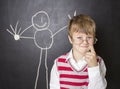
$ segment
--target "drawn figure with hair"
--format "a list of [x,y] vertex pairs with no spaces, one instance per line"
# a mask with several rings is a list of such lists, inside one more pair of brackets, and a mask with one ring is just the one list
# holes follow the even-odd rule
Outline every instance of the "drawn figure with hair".
[[[39,11],[33,15],[31,20],[32,24],[22,31],[21,32],[21,28],[18,29],[18,21],[16,24],[15,29],[11,24],[10,26],[11,30],[7,29],[8,32],[13,36],[15,40],[19,40],[23,38],[26,39],[30,39],[34,40],[35,45],[41,50],[40,55],[39,63],[38,65],[36,78],[35,83],[34,89],[38,88],[37,87],[37,86],[39,75],[40,68],[41,64],[42,54],[43,50],[45,50],[45,61],[46,77],[46,83],[47,89],[48,89],[48,74],[47,59],[47,50],[50,49],[53,43],[53,37],[61,31],[65,29],[66,29],[67,26],[65,26],[60,29],[55,33],[53,34],[51,30],[49,29],[50,21],[49,15],[44,11]],[[28,30],[29,29],[31,28],[34,28],[35,30],[34,37],[32,37],[22,36],[24,32]],[[71,19],[70,15],[68,15],[69,19]],[[76,10],[74,14],[75,16],[76,14]]]

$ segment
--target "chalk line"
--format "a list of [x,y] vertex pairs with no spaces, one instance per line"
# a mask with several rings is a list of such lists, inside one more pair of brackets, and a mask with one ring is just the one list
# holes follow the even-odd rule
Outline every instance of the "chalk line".
[[45,57],[45,63],[46,75],[46,83],[47,89],[48,89],[48,73],[47,60],[47,47],[46,49],[45,52],[46,50]]
[[37,70],[37,76],[36,77],[34,89],[38,88],[37,87],[37,86],[39,75],[40,68],[41,64],[42,52],[44,50],[41,49],[40,55],[39,62]]
[[21,35],[27,30],[33,26],[31,24],[30,26],[23,30],[20,34]]
[[63,27],[51,36],[51,39],[53,37],[58,33],[68,27],[67,26],[67,25]]

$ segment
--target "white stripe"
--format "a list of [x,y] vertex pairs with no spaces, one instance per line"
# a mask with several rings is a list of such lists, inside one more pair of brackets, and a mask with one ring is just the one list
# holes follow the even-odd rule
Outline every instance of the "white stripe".
[[82,75],[80,76],[84,75],[88,75],[88,73],[86,72],[80,72],[68,71],[60,71],[59,69],[59,73],[61,74],[65,74],[78,75]]
[[[57,66],[69,67],[71,66],[69,65],[68,64],[63,62],[59,62],[57,65]],[[63,65],[64,65],[65,66],[63,66]]]
[[73,86],[61,84],[61,87],[72,89],[88,89],[87,86],[80,86],[82,87],[78,86]]
[[64,81],[68,82],[68,81],[76,83],[79,83],[88,82],[88,79],[79,79],[67,78],[60,78],[60,81]]

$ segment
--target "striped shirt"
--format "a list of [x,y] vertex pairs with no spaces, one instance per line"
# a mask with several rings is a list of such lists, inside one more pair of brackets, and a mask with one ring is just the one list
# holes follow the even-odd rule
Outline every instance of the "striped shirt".
[[57,63],[57,68],[59,73],[60,83],[60,89],[76,89],[74,88],[79,89],[80,89],[80,87],[84,89],[88,86],[88,75],[87,66],[81,70],[80,71],[76,71],[71,65],[69,61],[65,61],[67,60],[64,58],[58,58]]
[[[56,59],[51,72],[50,89],[105,89],[105,88],[107,84],[104,77],[106,69],[105,70],[105,66],[103,62],[102,58],[98,57],[99,61],[97,62],[99,62],[99,66],[95,68],[88,68],[87,63],[83,60],[79,62],[78,61],[78,65],[72,60],[73,58],[71,54],[71,50],[69,53],[61,56]],[[102,62],[102,67],[103,67],[102,71],[103,76],[101,78],[99,67],[100,65]],[[100,59],[101,61],[101,63],[100,63]]]

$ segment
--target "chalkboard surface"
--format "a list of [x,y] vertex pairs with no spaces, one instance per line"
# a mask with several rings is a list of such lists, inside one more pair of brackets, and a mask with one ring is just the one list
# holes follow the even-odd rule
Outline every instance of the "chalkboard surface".
[[37,89],[47,89],[48,87],[50,77],[50,72],[55,59],[62,54],[68,52],[71,48],[70,44],[67,37],[68,33],[67,32],[67,27],[69,19],[75,14],[86,14],[91,16],[95,20],[97,27],[97,35],[98,41],[96,45],[95,44],[96,52],[104,59],[107,69],[107,77],[108,85],[107,89],[120,89],[119,83],[120,77],[119,78],[120,72],[120,62],[119,58],[120,48],[120,22],[119,24],[120,18],[120,1],[106,0],[50,0],[1,0],[0,3],[0,89],[35,89],[35,85]]

